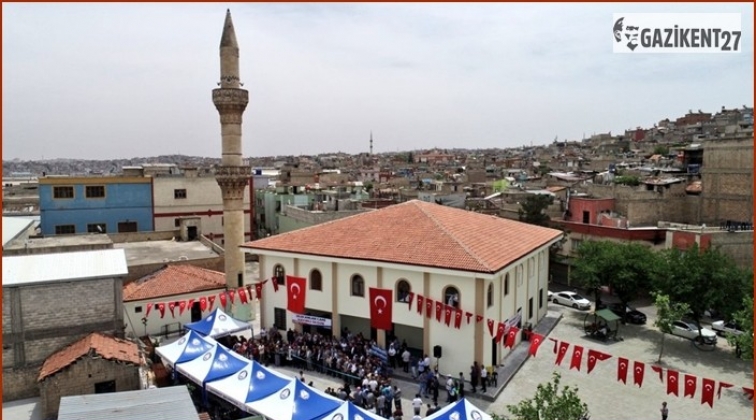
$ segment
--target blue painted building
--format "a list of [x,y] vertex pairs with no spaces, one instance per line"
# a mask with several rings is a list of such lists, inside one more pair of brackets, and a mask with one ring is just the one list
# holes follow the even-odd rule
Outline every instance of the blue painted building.
[[142,177],[99,176],[100,177],[45,177],[39,179],[39,203],[42,235],[48,235],[150,231],[154,230],[153,215],[152,177]]

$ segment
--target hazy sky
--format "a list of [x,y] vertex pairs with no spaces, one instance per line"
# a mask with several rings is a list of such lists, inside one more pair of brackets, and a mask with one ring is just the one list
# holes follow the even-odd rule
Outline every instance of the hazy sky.
[[[245,156],[294,155],[342,151],[352,153],[367,152],[372,129],[375,152],[441,147],[504,147],[549,143],[555,139],[579,139],[594,132],[619,132],[638,126],[648,127],[665,117],[676,118],[691,109],[708,111],[753,104],[753,4],[378,4],[279,4],[275,3],[153,4],[2,4],[3,58],[3,158],[125,158],[172,154],[220,156],[220,124],[210,96],[219,79],[219,44],[226,8],[230,6],[240,47],[241,78],[251,95],[242,126]],[[743,54],[612,54],[612,14],[633,12],[742,12]]]

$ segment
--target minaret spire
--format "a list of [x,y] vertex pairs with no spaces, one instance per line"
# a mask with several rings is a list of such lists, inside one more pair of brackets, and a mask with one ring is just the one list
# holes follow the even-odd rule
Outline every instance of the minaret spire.
[[370,154],[372,157],[373,153],[373,140],[372,129],[370,132]]
[[245,265],[243,252],[240,248],[244,240],[245,225],[243,203],[245,192],[250,186],[251,171],[249,166],[245,166],[242,157],[242,116],[248,103],[248,91],[240,88],[239,73],[239,49],[230,13],[227,9],[220,45],[220,87],[212,90],[212,100],[220,116],[222,156],[221,164],[215,168],[215,177],[221,191],[223,202],[223,233],[226,283],[229,288],[243,287]]

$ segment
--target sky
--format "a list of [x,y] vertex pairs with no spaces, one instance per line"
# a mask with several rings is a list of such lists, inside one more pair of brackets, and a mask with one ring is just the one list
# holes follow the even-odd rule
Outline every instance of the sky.
[[[2,3],[2,159],[116,159],[174,154],[221,157],[220,120],[210,97],[219,80],[219,45],[226,9],[230,7],[240,48],[241,79],[251,98],[242,123],[244,156],[302,155],[339,152],[368,153],[371,130],[376,153],[437,148],[503,148],[551,143],[555,139],[577,140],[595,133],[614,133],[684,115],[688,110],[711,112],[754,103],[753,4],[696,4],[348,3],[148,3],[78,4]],[[742,13],[743,53],[737,54],[613,54],[613,13],[653,13]]]

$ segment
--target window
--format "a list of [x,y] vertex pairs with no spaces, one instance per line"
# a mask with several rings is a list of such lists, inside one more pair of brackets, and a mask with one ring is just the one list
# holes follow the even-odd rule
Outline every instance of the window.
[[533,277],[534,273],[535,259],[535,257],[532,257],[528,259],[528,277],[529,279]]
[[409,302],[409,296],[411,289],[409,282],[403,279],[402,279],[397,282],[396,289],[396,298],[397,302]]
[[446,304],[455,308],[460,308],[460,295],[459,290],[452,286],[448,286],[444,291],[444,301]]
[[364,279],[359,275],[353,275],[351,281],[351,295],[354,296],[364,297]]
[[533,316],[533,312],[534,306],[533,297],[529,298],[528,313],[528,319],[531,319]]
[[489,307],[493,306],[494,296],[493,297],[494,290],[493,283],[492,283],[488,285],[487,296],[487,306]]
[[310,277],[309,281],[311,290],[315,290],[322,291],[322,275],[320,271],[316,269],[313,269],[310,273]]
[[137,222],[133,222],[127,221],[125,222],[119,222],[118,225],[118,232],[121,233],[133,232],[137,232]]
[[71,186],[61,186],[57,187],[53,187],[53,199],[70,199],[74,198],[74,188]]
[[274,267],[273,275],[277,284],[281,285],[285,285],[285,271],[282,265],[278,264]]
[[175,218],[174,221],[174,226],[176,227],[180,227],[180,223],[181,219],[179,218]]
[[86,198],[104,198],[105,196],[105,186],[86,186],[85,189],[85,194]]
[[143,308],[141,307],[143,306],[136,306],[134,312],[137,313],[142,313]]
[[504,295],[507,296],[508,296],[509,292],[509,274],[508,272],[505,276],[504,281]]
[[187,197],[187,190],[185,189],[174,189],[174,199],[186,199]]
[[540,310],[543,306],[543,296],[544,298],[543,288],[539,289],[539,308]]
[[524,269],[523,268],[523,264],[520,264],[517,268],[517,272],[516,270],[517,276],[517,286],[519,287],[523,285],[523,273]]
[[573,252],[577,252],[580,246],[582,245],[583,241],[578,239],[572,239],[571,242],[571,251]]
[[87,224],[87,232],[90,233],[107,233],[106,227],[106,223],[95,223],[91,224]]
[[286,309],[276,307],[274,310],[274,325],[278,330],[283,331],[286,329]]
[[111,393],[116,392],[116,384],[114,380],[110,380],[112,381],[108,381],[96,383],[94,385],[95,390],[95,394],[107,393]]
[[55,228],[55,234],[75,234],[75,225],[56,225]]

